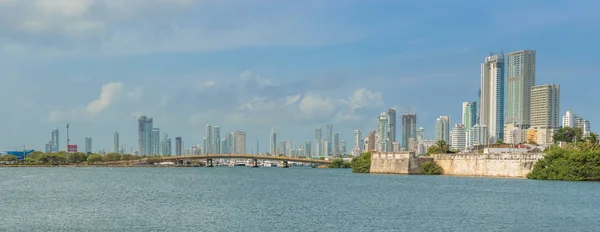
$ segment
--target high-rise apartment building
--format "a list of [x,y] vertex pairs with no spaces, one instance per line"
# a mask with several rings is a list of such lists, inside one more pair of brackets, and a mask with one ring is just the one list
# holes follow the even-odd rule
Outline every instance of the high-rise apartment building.
[[270,155],[277,155],[277,132],[276,134],[275,129],[272,128],[270,134]]
[[161,155],[164,156],[171,156],[172,154],[172,146],[171,139],[166,132],[165,134],[164,132],[163,136],[164,140],[162,141],[161,150],[162,148]]
[[375,151],[376,149],[376,131],[371,131],[368,136],[367,143],[366,151]]
[[228,136],[226,135],[220,142],[221,150],[222,154],[231,154],[231,151],[228,150]]
[[416,132],[417,142],[422,141],[426,140],[425,139],[425,129],[422,127],[418,127],[420,128],[417,128]]
[[216,154],[221,154],[219,141],[221,141],[220,132],[220,127],[218,126],[214,126],[213,129],[213,130],[212,149],[215,155]]
[[462,123],[465,127],[467,130],[476,124],[477,124],[477,102],[463,102],[462,107]]
[[474,125],[474,126],[467,130],[467,143],[466,148],[470,148],[474,146],[480,146],[480,145],[484,146],[489,144],[489,134],[488,127],[484,125]]
[[335,133],[333,139],[333,155],[335,156],[339,156],[341,154],[340,143],[339,137],[339,133]]
[[119,150],[120,146],[119,145],[119,133],[115,131],[113,135],[113,141],[112,152],[115,153],[120,153]]
[[387,138],[388,133],[387,133],[389,128],[388,119],[388,115],[386,112],[382,112],[378,118],[378,128],[377,135],[378,133],[378,138],[376,143],[378,147],[376,149],[377,151],[382,152],[386,152],[390,150],[391,146],[391,141],[390,143],[388,136]]
[[536,60],[536,50],[521,50],[513,52],[507,54],[505,59],[506,67],[506,77],[507,81],[506,92],[506,123],[515,123],[523,125],[529,125],[530,118],[531,102],[530,97],[531,89],[535,84]]
[[152,155],[152,145],[153,141],[152,139],[153,123],[153,119],[145,116],[141,116],[138,120],[138,154],[141,155]]
[[176,145],[175,154],[176,156],[180,156],[184,155],[183,152],[183,144],[182,137],[176,137],[175,140],[176,144],[174,145]]
[[354,137],[353,141],[354,143],[354,147],[352,148],[356,149],[360,154],[361,150],[361,145],[363,144],[362,139],[361,131],[359,129],[355,129],[357,130],[354,130]]
[[436,141],[443,140],[449,143],[451,142],[449,137],[450,133],[450,127],[449,129],[450,121],[450,117],[448,116],[440,116],[436,121]]
[[206,142],[204,150],[205,154],[213,154],[213,145],[214,147],[213,138],[214,140],[213,134],[213,130],[211,125],[207,124],[206,126],[206,130],[205,134]]
[[92,138],[90,137],[85,137],[85,153],[91,153],[92,151]]
[[322,130],[323,129],[319,128],[315,130],[315,155],[318,156],[323,156],[323,147]]
[[155,156],[157,156],[161,155],[161,149],[160,145],[161,145],[160,133],[160,129],[158,128],[153,128],[151,136],[152,143],[151,144],[151,154]]
[[503,139],[504,113],[504,58],[502,53],[497,55],[493,55],[486,57],[484,62],[481,66],[481,95],[479,103],[480,107],[479,114],[479,125],[488,125],[490,136],[489,140],[494,142],[498,139]]
[[234,135],[235,145],[235,154],[246,154],[246,133],[241,131],[236,131]]
[[562,127],[571,127],[580,128],[583,132],[584,136],[588,136],[591,132],[590,123],[588,120],[584,120],[584,119],[578,116],[571,111],[566,111],[565,115],[563,116]]
[[327,135],[326,140],[328,144],[327,149],[325,151],[327,155],[332,154],[333,154],[333,149],[331,145],[332,145],[333,140],[333,136],[332,125],[330,124],[328,125],[326,125],[327,133]]
[[312,155],[312,151],[311,142],[312,141],[308,140],[305,142],[305,146],[304,148],[305,156],[307,157],[311,157]]
[[465,126],[461,124],[456,124],[454,129],[452,130],[451,137],[451,148],[457,151],[462,151],[466,149],[466,143],[467,145],[466,138],[467,138]]
[[416,125],[417,121],[417,117],[416,114],[412,113],[407,113],[409,114],[403,114],[402,117],[402,142],[401,147],[405,149],[406,151],[408,148],[408,143],[410,138],[416,139],[416,132],[417,128]]
[[[396,121],[396,109],[394,108],[390,108],[387,113],[388,127],[387,137],[389,142],[396,142],[397,140],[397,135],[396,130],[397,126]],[[415,120],[416,122],[416,117]]]
[[554,129],[558,128],[560,119],[559,115],[560,109],[560,86],[557,84],[547,84],[545,85],[535,86],[531,88],[531,110],[530,123],[531,127],[553,128]]

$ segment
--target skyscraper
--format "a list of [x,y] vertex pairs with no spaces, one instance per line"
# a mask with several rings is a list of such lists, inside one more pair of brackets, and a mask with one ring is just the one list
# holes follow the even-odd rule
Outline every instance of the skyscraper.
[[162,149],[161,154],[163,156],[168,156],[172,155],[172,149],[171,138],[167,135],[169,134],[165,133],[163,135],[163,139],[161,149]]
[[420,128],[417,128],[416,132],[417,138],[417,142],[425,140],[425,131],[423,127],[418,127]]
[[153,119],[145,116],[141,116],[138,120],[138,149],[139,155],[151,155],[152,153],[152,137],[153,123]]
[[588,136],[591,132],[590,123],[588,120],[584,120],[584,119],[578,116],[571,111],[566,111],[565,115],[563,116],[562,127],[571,127],[580,128],[583,132],[584,136]]
[[361,150],[361,145],[363,144],[362,139],[361,131],[359,129],[355,129],[357,130],[354,130],[354,149],[358,149],[357,150],[360,154]]
[[160,129],[158,128],[153,128],[151,136],[152,143],[151,144],[151,154],[155,156],[159,156],[161,153],[160,145],[161,145],[160,133]]
[[334,156],[339,156],[341,153],[339,135],[339,133],[335,133],[334,135],[333,142],[333,146]]
[[466,149],[466,133],[465,126],[461,124],[456,124],[454,129],[452,131],[451,141],[451,145],[452,149],[459,151],[462,151]]
[[178,156],[182,156],[183,154],[183,144],[182,137],[177,137],[175,138],[176,142],[176,148],[175,155]]
[[213,133],[212,146],[211,146],[214,153],[215,154],[221,154],[220,149],[220,145],[219,141],[221,141],[220,134],[220,127],[218,126],[214,126],[213,129]]
[[87,153],[91,153],[92,151],[92,138],[90,137],[85,137],[85,152]]
[[113,141],[112,152],[115,153],[120,153],[119,150],[120,146],[119,145],[119,133],[115,131],[113,135]]
[[402,142],[401,147],[405,149],[407,149],[409,144],[409,142],[408,144],[410,138],[416,139],[416,128],[417,130],[416,124],[417,118],[416,114],[412,113],[407,113],[409,114],[403,114],[402,117]]
[[229,154],[232,152],[228,150],[228,136],[225,136],[220,143],[221,148],[221,152],[224,154]]
[[493,55],[486,57],[484,62],[481,66],[481,94],[479,115],[480,117],[479,125],[487,125],[489,130],[490,136],[489,140],[495,142],[499,139],[503,139],[504,117],[504,61],[503,54]]
[[58,128],[54,128],[52,131],[51,136],[51,142],[50,140],[51,146],[51,152],[59,152],[60,149],[59,130]]
[[271,129],[270,138],[270,155],[277,155],[277,133],[276,133],[274,128]]
[[331,145],[332,145],[333,140],[333,136],[332,125],[326,125],[327,130],[327,134],[326,141],[328,143],[327,150],[325,151],[328,155],[333,153],[333,149]]
[[467,130],[471,128],[473,126],[477,124],[477,102],[463,102],[462,109],[462,123]]
[[559,123],[560,119],[559,115],[560,113],[560,86],[556,84],[547,84],[545,85],[535,86],[531,88],[531,117],[530,123],[531,127],[535,127],[550,128],[555,129],[559,127]]
[[236,131],[234,135],[235,145],[235,154],[246,154],[246,133],[241,131]]
[[449,138],[449,130],[450,117],[448,116],[440,116],[436,121],[436,141],[443,140],[449,143],[451,142]]
[[205,154],[213,154],[213,133],[212,126],[208,124],[206,126],[206,139],[205,150]]
[[323,156],[323,143],[322,134],[322,130],[323,129],[319,128],[315,130],[316,141],[315,142],[315,155],[318,156]]
[[204,146],[203,152],[204,154],[208,154],[207,150],[208,151],[207,147],[208,147],[207,141],[208,141],[206,137],[204,137],[203,140],[203,148]]
[[388,117],[387,119],[388,114],[386,112],[382,112],[378,118],[378,140],[376,143],[378,144],[376,150],[380,152],[386,152],[392,150],[387,146],[391,146],[391,141],[390,143],[388,136],[387,138],[388,133],[387,133],[389,128]]
[[305,144],[304,151],[305,151],[305,155],[306,157],[310,157],[312,156],[312,152],[311,141],[309,140],[307,140]]
[[506,59],[506,77],[507,81],[506,96],[506,123],[516,123],[524,125],[529,125],[530,118],[531,102],[530,97],[531,89],[535,84],[536,60],[536,50],[522,50],[513,52],[507,54]]
[[397,141],[396,126],[396,109],[394,108],[390,108],[387,113],[388,127],[387,138],[389,138],[389,142],[395,142]]
[[339,155],[343,156],[347,154],[347,146],[345,141],[341,141],[339,147],[340,145],[340,149],[338,150],[340,150]]

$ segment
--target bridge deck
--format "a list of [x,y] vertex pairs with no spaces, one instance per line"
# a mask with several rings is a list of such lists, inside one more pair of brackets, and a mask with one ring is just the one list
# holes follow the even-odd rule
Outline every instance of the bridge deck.
[[184,156],[180,156],[162,157],[164,161],[183,160],[209,159],[247,159],[270,160],[281,161],[296,162],[307,163],[324,164],[328,164],[333,161],[327,160],[311,159],[305,158],[301,158],[282,156],[267,156],[255,155],[233,154],[211,154],[209,155],[200,155]]

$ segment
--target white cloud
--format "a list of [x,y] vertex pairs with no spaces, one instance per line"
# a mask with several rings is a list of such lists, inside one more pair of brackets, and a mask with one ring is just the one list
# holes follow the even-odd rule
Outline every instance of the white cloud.
[[203,87],[212,87],[216,85],[216,82],[211,80],[212,81],[207,81],[203,83]]
[[301,97],[301,95],[299,94],[295,95],[286,97],[285,103],[286,105],[290,105],[295,103],[298,102],[298,101]]
[[354,110],[362,108],[368,106],[379,106],[383,105],[383,103],[382,96],[380,92],[373,92],[365,88],[362,88],[355,91],[354,92],[347,100],[343,100],[343,102],[350,106],[352,110]]
[[329,98],[324,98],[317,94],[309,93],[303,97],[300,101],[299,106],[300,113],[305,116],[310,118],[317,117],[326,117],[330,116],[333,111],[335,110],[337,101]]
[[86,108],[87,112],[91,115],[96,115],[100,113],[109,107],[117,101],[121,94],[122,88],[122,84],[117,82],[112,82],[107,84],[102,87],[101,93],[99,98],[89,103]]

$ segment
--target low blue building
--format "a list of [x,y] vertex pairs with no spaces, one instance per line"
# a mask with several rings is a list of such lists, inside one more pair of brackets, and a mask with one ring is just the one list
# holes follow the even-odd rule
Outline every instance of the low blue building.
[[26,155],[28,155],[33,152],[35,151],[33,150],[28,150],[26,151],[7,151],[6,154],[9,155],[13,155],[17,157],[20,160],[24,159]]

